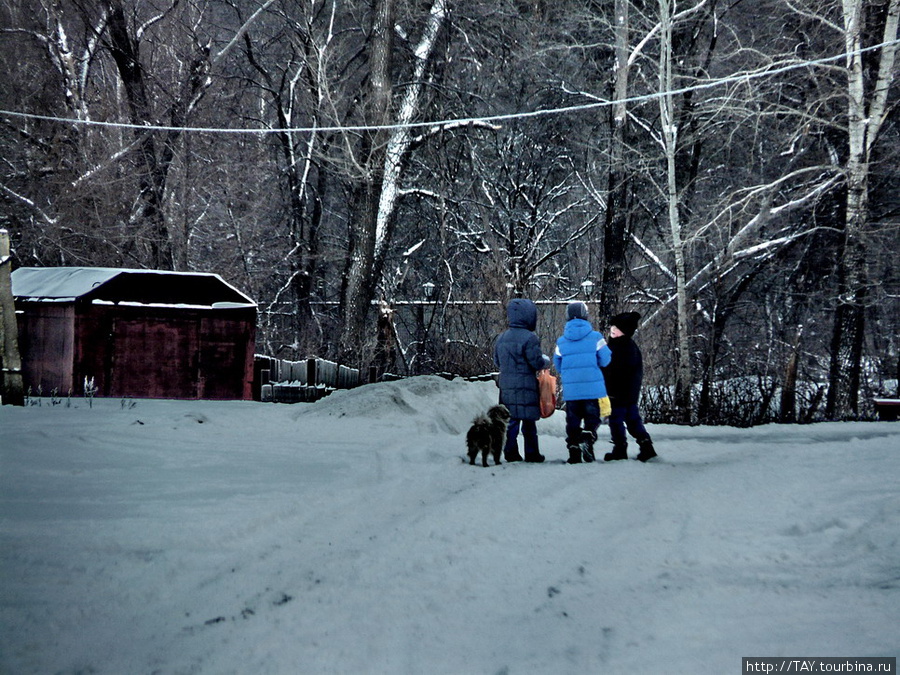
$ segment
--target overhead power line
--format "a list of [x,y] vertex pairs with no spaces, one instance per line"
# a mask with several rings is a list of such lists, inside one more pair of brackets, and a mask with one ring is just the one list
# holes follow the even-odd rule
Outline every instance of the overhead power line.
[[331,133],[407,129],[432,129],[458,127],[477,124],[490,124],[513,120],[575,113],[616,105],[621,103],[635,104],[653,100],[669,95],[678,95],[741,82],[748,82],[800,69],[822,65],[892,45],[900,44],[900,38],[875,45],[818,59],[804,60],[742,73],[697,83],[670,91],[656,92],[627,98],[621,101],[599,98],[589,103],[523,112],[400,124],[323,126],[280,128],[259,128],[189,127],[97,121],[12,111],[0,110],[0,115],[75,125],[151,131],[218,134],[252,134],[257,135],[291,133]]

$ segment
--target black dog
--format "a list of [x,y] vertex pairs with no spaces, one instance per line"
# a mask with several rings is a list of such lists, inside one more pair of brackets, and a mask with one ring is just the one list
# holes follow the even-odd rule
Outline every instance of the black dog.
[[497,405],[490,408],[486,414],[478,415],[473,421],[472,425],[467,433],[466,440],[470,464],[474,465],[477,455],[481,453],[483,466],[488,467],[488,453],[493,454],[495,464],[499,465],[510,415],[508,409],[503,405]]

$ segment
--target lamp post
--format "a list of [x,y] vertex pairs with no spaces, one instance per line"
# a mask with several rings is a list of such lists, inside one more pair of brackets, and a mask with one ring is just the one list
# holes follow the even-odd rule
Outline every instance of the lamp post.
[[589,279],[581,282],[581,289],[583,294],[585,298],[591,298],[594,288],[594,283]]
[[417,366],[416,370],[422,372],[425,363],[429,362],[428,345],[428,336],[430,325],[434,315],[433,311],[429,314],[427,324],[425,309],[426,305],[432,305],[435,299],[436,293],[436,285],[431,282],[422,283],[422,289],[424,301],[418,305],[417,311],[419,327],[418,351]]

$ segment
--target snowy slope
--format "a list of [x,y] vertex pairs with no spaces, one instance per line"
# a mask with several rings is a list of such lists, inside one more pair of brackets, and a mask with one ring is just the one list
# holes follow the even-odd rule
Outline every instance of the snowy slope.
[[484,673],[738,673],[742,656],[898,656],[900,646],[900,423],[866,423],[760,427],[756,429],[651,427],[662,461],[567,466],[562,413],[538,424],[547,464],[473,467],[463,462],[464,434],[472,417],[496,401],[495,385],[423,377],[337,393],[315,404],[280,405],[245,402],[138,401],[133,408],[117,400],[74,401],[71,405],[0,409],[0,673]]

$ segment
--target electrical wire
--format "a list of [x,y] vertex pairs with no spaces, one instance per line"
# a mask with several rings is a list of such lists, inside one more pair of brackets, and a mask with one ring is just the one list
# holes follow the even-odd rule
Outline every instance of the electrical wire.
[[740,82],[747,82],[805,68],[823,65],[846,58],[900,43],[900,38],[875,45],[818,59],[804,60],[775,67],[735,74],[727,77],[701,82],[669,91],[657,92],[616,100],[601,99],[589,103],[523,112],[407,123],[403,124],[324,126],[280,128],[260,128],[188,127],[96,121],[3,110],[0,114],[4,116],[62,123],[73,125],[149,131],[214,134],[244,134],[259,135],[292,133],[296,134],[358,132],[406,129],[434,129],[458,127],[479,124],[486,125],[506,121],[581,112],[621,104],[635,104],[657,99],[664,96],[684,94]]

